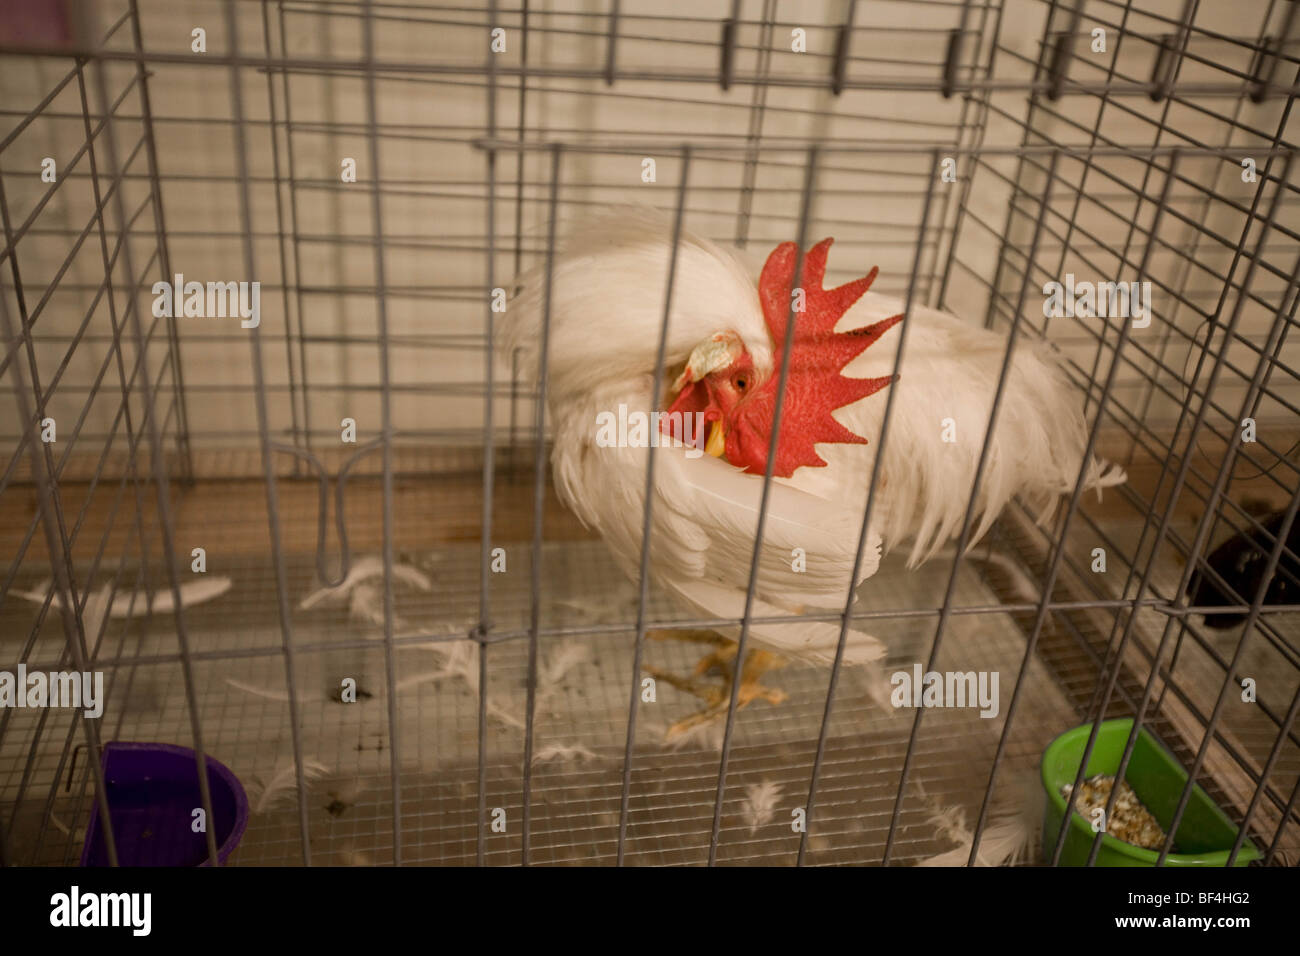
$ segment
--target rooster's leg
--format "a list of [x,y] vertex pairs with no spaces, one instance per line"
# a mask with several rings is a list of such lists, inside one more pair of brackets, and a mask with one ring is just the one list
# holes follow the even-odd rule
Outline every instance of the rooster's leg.
[[694,695],[707,702],[712,706],[716,704],[719,696],[719,690],[718,685],[693,678],[684,677],[650,666],[645,666],[644,671],[657,681],[662,681],[678,689]]
[[737,643],[713,631],[693,629],[691,630],[656,630],[647,632],[647,637],[656,640],[675,640],[690,643],[714,645],[716,649],[699,660],[692,671],[693,676],[699,677],[712,672],[723,674],[728,673],[737,651]]
[[764,673],[785,667],[789,661],[779,655],[765,650],[754,650],[747,653],[741,674],[741,684],[738,697],[738,706],[742,706],[752,700],[762,699],[773,705],[778,705],[788,700],[788,695],[778,688],[765,686],[759,681]]
[[690,643],[714,645],[716,649],[699,660],[692,671],[693,677],[700,677],[713,671],[723,673],[729,670],[730,661],[734,660],[737,646],[735,642],[713,631],[698,629],[684,630],[656,630],[647,632],[647,637],[656,640],[675,640]]
[[[693,713],[671,725],[665,737],[667,743],[695,728],[726,717],[734,676],[737,643],[712,632],[702,631],[656,631],[647,634],[657,640],[674,639],[695,643],[708,643],[717,646],[715,650],[698,661],[691,677],[683,677],[652,667],[644,668],[649,675],[700,698],[707,705],[703,710]],[[788,699],[788,695],[778,688],[766,686],[760,680],[765,673],[785,667],[787,660],[772,652],[760,649],[747,652],[741,671],[737,699],[738,711],[758,698],[776,706]],[[717,676],[717,682],[702,679],[707,675]]]

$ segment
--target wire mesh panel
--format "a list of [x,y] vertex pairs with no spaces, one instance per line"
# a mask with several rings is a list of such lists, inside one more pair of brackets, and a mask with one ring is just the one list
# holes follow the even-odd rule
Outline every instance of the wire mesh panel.
[[[128,814],[130,745],[180,745],[186,804],[216,823],[180,849],[185,861],[254,864],[1104,863],[1115,838],[1089,832],[1079,859],[1064,827],[1041,829],[1048,745],[1068,729],[1084,727],[1066,795],[1085,786],[1087,756],[1114,746],[1105,719],[1121,719],[1116,774],[1137,784],[1151,738],[1188,777],[1150,809],[1166,823],[1148,863],[1180,863],[1205,800],[1229,829],[1222,862],[1295,863],[1300,783],[1297,504],[1300,500],[1300,360],[1294,341],[1300,247],[1293,110],[1299,80],[1294,2],[962,0],[476,3],[102,0],[5,18],[0,146],[0,374],[11,401],[0,486],[0,682],[0,853],[2,863],[158,862],[167,823]],[[887,355],[898,382],[920,373],[910,329],[939,309],[988,334],[998,358],[981,387],[993,422],[1014,414],[1017,356],[1049,354],[1083,419],[1084,457],[1053,492],[1049,515],[1017,498],[985,530],[976,505],[1000,454],[996,426],[960,433],[972,470],[940,548],[919,568],[893,540],[876,570],[829,611],[791,597],[771,619],[761,598],[763,544],[784,532],[767,505],[794,483],[775,469],[776,439],[749,478],[760,515],[732,561],[745,585],[728,611],[704,616],[666,586],[647,530],[672,502],[656,495],[654,463],[627,504],[637,529],[630,543],[609,540],[549,464],[572,427],[552,369],[587,361],[593,375],[622,342],[574,341],[553,309],[570,236],[603,215],[636,221],[651,208],[667,254],[637,346],[654,360],[600,381],[643,376],[659,410],[676,394],[669,331],[692,285],[686,251],[709,239],[758,273],[780,243],[797,242],[791,292],[818,269],[808,248],[833,236],[826,290],[876,272],[871,292],[896,297],[903,319]],[[927,673],[982,675],[995,694],[982,708],[900,705],[895,689]],[[871,468],[849,502],[827,495],[855,535],[854,582],[888,483]],[[773,650],[766,626],[823,621],[839,634],[818,662]],[[869,399],[885,410],[872,449],[911,438],[892,385]],[[870,630],[886,651],[867,667],[846,654],[850,629]],[[521,344],[507,330],[535,290],[539,333]],[[1092,455],[1121,465],[1127,480],[1093,494]],[[54,700],[54,684],[76,672],[82,707]],[[44,702],[17,691],[35,673],[56,674]],[[934,441],[963,413],[934,406]]]

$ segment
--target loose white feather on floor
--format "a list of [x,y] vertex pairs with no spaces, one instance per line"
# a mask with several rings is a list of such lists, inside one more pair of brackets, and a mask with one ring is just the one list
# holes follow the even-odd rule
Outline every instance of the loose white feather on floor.
[[562,762],[600,759],[597,754],[582,745],[576,744],[570,744],[552,743],[538,749],[533,753],[533,765],[551,762]]
[[[261,687],[250,683],[228,677],[224,679],[226,684],[243,692],[263,699],[286,703],[290,701],[290,695],[288,691]],[[307,691],[299,691],[298,698],[300,702],[320,700],[325,700],[325,694]]]
[[773,819],[784,787],[779,783],[766,779],[758,783],[747,785],[742,807],[742,813],[752,835]]
[[[379,556],[365,556],[355,561],[342,582],[335,586],[322,587],[305,596],[298,606],[302,610],[309,610],[323,603],[349,601],[349,614],[354,619],[373,626],[384,626],[383,590],[384,564]],[[393,581],[403,583],[422,592],[431,592],[433,585],[429,577],[415,567],[396,562],[392,565]],[[393,622],[395,627],[406,625],[394,612]]]
[[[479,694],[479,645],[475,641],[465,640],[421,645],[423,649],[430,651],[441,659],[440,666],[432,670],[410,676],[398,682],[395,689],[398,693],[423,684],[449,679],[458,681],[476,701]],[[511,708],[502,703],[502,697],[489,692],[486,705],[487,714],[508,726],[521,730],[525,729],[525,723]]]
[[571,671],[591,660],[591,652],[588,645],[575,639],[568,639],[558,643],[550,650],[539,668],[538,679],[538,697],[545,698],[552,696],[561,690],[565,679]]
[[[83,631],[89,638],[99,635],[105,617],[118,619],[142,617],[151,611],[156,615],[171,614],[175,609],[175,599],[171,588],[161,588],[147,595],[121,588],[114,593],[112,583],[107,583],[86,597],[82,610]],[[231,578],[219,575],[205,576],[179,584],[180,604],[183,609],[213,600],[229,591],[232,586]],[[10,593],[36,604],[44,605],[53,585],[52,579],[46,579],[33,590],[14,589]],[[54,592],[53,605],[62,612],[63,602],[60,593]]]
[[[1013,773],[1004,791],[1013,795],[1008,803],[992,811],[982,833],[975,866],[1013,866],[1028,860],[1039,840],[1045,806],[1036,773],[1026,771]],[[957,844],[956,848],[918,862],[919,867],[947,867],[968,866],[975,836],[968,827],[965,809],[958,806],[945,807],[925,796],[924,790],[918,785],[917,790],[932,808],[929,820],[939,836]]]
[[[296,794],[296,765],[290,757],[287,762],[283,760],[277,762],[275,769],[268,775],[258,774],[246,784],[252,810],[256,813],[263,813],[275,808],[282,801]],[[313,760],[304,760],[301,768],[305,786],[331,772],[325,765]]]

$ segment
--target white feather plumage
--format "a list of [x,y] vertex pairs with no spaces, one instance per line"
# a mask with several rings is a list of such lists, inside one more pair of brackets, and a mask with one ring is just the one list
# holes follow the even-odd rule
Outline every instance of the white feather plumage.
[[[958,534],[969,499],[1008,345],[1005,337],[936,310],[914,305],[908,320],[904,358],[898,381],[884,458],[881,462],[879,528],[888,548],[912,538],[908,564],[915,567]],[[1079,399],[1047,345],[1021,337],[1014,348],[988,458],[982,474],[971,543],[979,540],[1011,498],[1018,495],[1044,522],[1050,519],[1061,496],[1073,490],[1088,437]],[[835,415],[840,422],[869,440],[869,445],[827,444],[817,448],[829,467],[795,475],[804,489],[833,497],[847,488],[841,475],[868,475],[875,464],[885,405],[881,393],[848,406]],[[902,323],[892,328],[843,370],[848,377],[865,378],[892,374]],[[837,325],[837,332],[862,327],[904,311],[904,302],[868,291]],[[1098,490],[1124,481],[1123,471],[1093,458],[1085,474],[1084,487]],[[940,441],[942,421],[949,417],[955,422],[956,442]]]
[[[303,598],[299,605],[301,610],[309,610],[325,602],[348,600],[350,616],[354,619],[373,626],[383,627],[384,619],[383,592],[380,585],[384,575],[384,562],[379,556],[365,556],[355,561],[343,581],[337,585],[319,588]],[[426,574],[411,566],[395,562],[392,567],[393,579],[426,593],[432,590],[432,582]],[[404,626],[404,622],[399,616],[394,616],[394,626]]]
[[589,646],[581,641],[571,639],[560,642],[548,653],[538,672],[538,696],[550,696],[558,691],[565,677],[575,668],[591,660],[591,652]]
[[[648,210],[621,211],[576,231],[555,251],[550,296],[548,411],[554,439],[552,463],[558,494],[586,525],[600,533],[625,571],[635,576],[639,562],[647,454],[657,455],[651,550],[651,577],[688,606],[709,617],[739,618],[743,610],[762,481],[714,458],[690,458],[679,444],[651,448],[596,447],[596,415],[618,409],[650,412],[673,232],[666,218]],[[838,421],[869,440],[869,445],[818,444],[826,468],[805,467],[773,483],[752,615],[773,618],[810,609],[842,610],[851,588],[876,571],[880,552],[912,539],[909,564],[920,563],[957,532],[964,515],[1006,347],[1006,338],[937,311],[916,306],[907,322],[894,327],[844,369],[850,378],[890,375],[903,325],[908,336],[878,489],[858,580],[849,582],[869,478],[875,462],[886,395],[881,392],[835,412]],[[1018,341],[977,503],[972,544],[1017,494],[1044,519],[1075,482],[1087,441],[1077,395],[1044,345]],[[710,335],[727,329],[739,336],[761,375],[772,371],[773,348],[758,299],[756,276],[738,253],[684,232],[679,246],[666,346],[666,367],[678,366]],[[520,277],[518,291],[500,322],[500,343],[507,355],[519,349],[526,374],[536,373],[547,289],[542,267]],[[754,639],[796,656],[824,661],[832,658],[839,635],[838,623],[792,621],[752,626]],[[903,311],[902,302],[868,292],[837,324],[837,332],[857,328]],[[845,651],[848,662],[879,661],[886,648],[871,636],[852,629]],[[1086,470],[1085,486],[1097,489],[1123,481],[1123,474],[1093,459]],[[957,443],[940,442],[941,419],[955,418],[960,435]],[[790,555],[796,546],[806,552],[806,572],[794,572]],[[670,399],[667,375],[660,388],[662,406]]]
[[[1037,774],[1021,769],[1010,778],[1002,791],[1003,797],[991,814],[981,835],[975,866],[987,867],[1013,866],[1026,861],[1036,847],[1040,834],[1045,806]],[[932,811],[929,820],[941,837],[957,844],[956,848],[920,861],[915,865],[923,867],[968,867],[975,836],[968,828],[965,810],[959,806],[944,807],[926,796],[924,788],[917,784],[916,790],[930,804]]]
[[[982,834],[975,866],[988,867],[1013,866],[1023,861],[1026,857],[1036,834],[1026,828],[1021,817],[1014,815],[1007,818],[989,822]],[[957,841],[959,845],[954,849],[923,860],[915,865],[922,867],[968,867],[971,848],[973,844],[973,835],[968,832]]]
[[[252,808],[253,812],[260,813],[272,809],[284,798],[296,793],[296,765],[291,758],[286,764],[282,760],[268,778],[259,773],[247,786],[253,797]],[[329,768],[319,762],[311,760],[303,760],[303,778],[305,786],[329,773]]]
[[745,797],[742,804],[742,811],[751,836],[772,819],[783,790],[782,784],[769,780],[764,780],[756,784],[747,785]]
[[581,744],[552,743],[539,748],[534,752],[532,760],[534,765],[552,762],[563,762],[599,759],[597,754]]
[[[276,688],[265,688],[232,678],[227,677],[224,682],[234,688],[259,698],[281,702],[289,702],[290,696],[288,690],[280,690]],[[299,701],[312,700],[324,700],[324,695],[319,693],[305,692],[299,691]]]
[[[129,589],[120,586],[109,602],[112,585],[106,584],[86,598],[83,614],[87,634],[96,633],[104,617],[118,619],[144,616],[151,608],[154,615],[171,614],[176,606],[171,588],[163,587],[150,594],[134,593]],[[212,575],[181,583],[178,587],[182,609],[215,599],[230,590],[232,582],[229,577]],[[32,590],[14,589],[11,593],[32,603],[43,604],[52,585],[52,580],[48,578]],[[55,592],[54,605],[62,611],[63,604],[61,595]]]

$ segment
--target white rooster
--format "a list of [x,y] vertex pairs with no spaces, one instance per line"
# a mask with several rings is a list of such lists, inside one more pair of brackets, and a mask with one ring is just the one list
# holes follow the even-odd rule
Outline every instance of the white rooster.
[[[656,367],[672,246],[672,225],[656,212],[620,211],[573,231],[555,250],[551,285],[547,419],[553,432],[552,474],[561,500],[604,539],[626,574],[637,576],[641,550],[647,454],[656,454],[650,577],[692,610],[711,619],[742,617],[798,252],[793,242],[773,250],[756,281],[739,253],[683,231],[678,249],[663,370]],[[830,239],[811,248],[804,258],[788,378],[752,615],[759,618],[844,608],[889,387],[897,391],[858,581],[875,574],[881,551],[911,540],[909,567],[918,564],[959,531],[968,500],[1006,348],[1005,337],[928,308],[912,307],[900,377],[891,381],[904,304],[868,290],[876,273],[834,289],[822,289]],[[1016,349],[981,486],[973,544],[1015,494],[1045,518],[1075,482],[1087,440],[1078,397],[1045,347],[1025,341]],[[547,291],[545,264],[521,276],[500,326],[502,348],[522,350],[521,368],[536,374]],[[674,439],[616,448],[598,439],[601,415],[651,413],[655,375],[662,375],[660,411],[694,413],[703,433],[673,426]],[[751,624],[752,639],[785,655],[821,661],[833,660],[840,630],[838,622],[789,621]],[[884,656],[887,648],[871,635],[849,631],[845,662],[868,662]],[[1124,481],[1124,473],[1094,459],[1087,470],[1087,486],[1099,488]],[[958,441],[942,441],[945,417],[956,422]],[[728,659],[715,653],[700,668]]]

